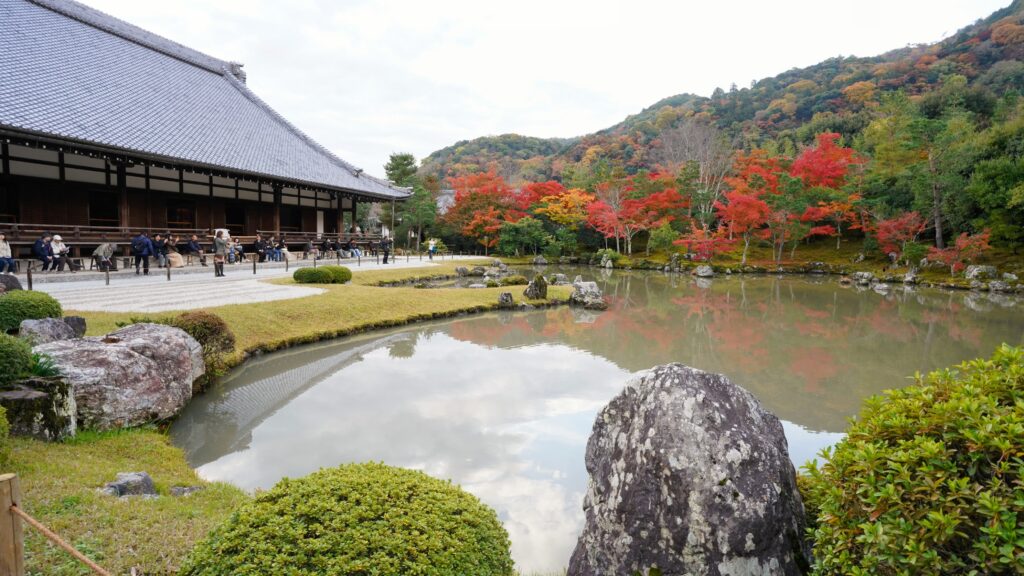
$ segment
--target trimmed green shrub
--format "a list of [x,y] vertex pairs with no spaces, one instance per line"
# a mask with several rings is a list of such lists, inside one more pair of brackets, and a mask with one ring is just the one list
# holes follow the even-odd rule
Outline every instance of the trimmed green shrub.
[[197,340],[205,349],[209,348],[214,351],[225,353],[233,351],[235,346],[236,340],[235,336],[225,321],[215,314],[204,311],[184,312],[165,323],[181,329]]
[[296,270],[293,274],[293,279],[298,283],[327,284],[334,283],[335,276],[328,270],[325,270],[326,267],[321,267],[315,268],[307,267]]
[[824,462],[807,465],[808,478],[801,484],[815,514],[815,574],[1020,574],[1024,569],[1024,350],[1003,345],[990,360],[979,359],[917,378],[917,384],[869,399],[859,418],[852,424],[845,439],[821,454]]
[[31,347],[27,341],[7,334],[0,334],[0,385],[5,385],[28,375],[32,369],[33,363],[33,356]]
[[528,285],[528,280],[525,276],[519,275],[513,275],[506,277],[501,280],[501,285],[505,286],[524,285]]
[[321,268],[322,269],[328,271],[331,275],[333,279],[333,283],[343,284],[351,280],[352,276],[352,273],[350,269],[346,267],[334,265],[328,265]]
[[616,263],[624,256],[612,248],[598,250],[594,255],[595,263],[600,263],[604,255],[608,255],[609,259],[614,263]]
[[173,318],[156,320],[156,322],[176,327],[184,331],[197,340],[202,347],[205,370],[203,375],[193,383],[193,394],[201,392],[225,373],[227,365],[225,355],[233,351],[236,343],[235,336],[225,321],[215,314],[203,311],[193,311],[183,313]]
[[36,291],[17,290],[0,295],[0,331],[9,332],[17,330],[24,319],[58,318],[62,317],[63,311],[59,302],[48,294]]
[[488,288],[495,288],[500,286],[499,282],[493,279],[487,279],[484,285]]
[[180,573],[186,576],[219,576],[227,574],[288,574],[292,576],[332,574],[370,575],[375,574],[510,576],[514,574],[507,534],[492,510],[461,488],[417,471],[396,468],[375,462],[324,469],[298,480],[284,479],[269,491],[258,494],[195,547]]

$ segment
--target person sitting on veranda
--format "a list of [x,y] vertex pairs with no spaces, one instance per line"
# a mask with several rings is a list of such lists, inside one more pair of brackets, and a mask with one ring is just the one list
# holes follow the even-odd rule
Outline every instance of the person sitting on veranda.
[[352,254],[352,257],[361,258],[362,256],[362,251],[358,247],[351,238],[346,243],[344,249]]
[[[61,235],[54,235],[50,243],[51,252],[54,260],[54,266],[57,271],[63,271],[65,265],[68,261],[70,250],[65,243],[64,245]],[[69,265],[69,270],[73,272],[75,271],[73,267]]]
[[330,240],[325,237],[322,241],[320,247],[320,256],[326,258],[328,254],[332,249],[332,244]]
[[92,255],[95,260],[100,271],[104,272],[117,270],[116,264],[114,260],[114,255],[117,250],[117,244],[104,241],[93,251]]
[[167,252],[166,247],[167,242],[163,234],[157,233],[152,240],[153,250],[153,254],[158,268],[163,268],[166,264],[166,256]]
[[15,270],[15,264],[11,247],[7,240],[4,232],[0,232],[0,273],[9,274],[13,274]]
[[281,252],[279,248],[279,242],[275,236],[271,236],[267,244],[267,254],[270,261],[277,262],[281,260]]
[[36,240],[33,246],[32,251],[33,256],[42,263],[41,271],[48,272],[51,268],[55,268],[55,264],[51,244],[52,236],[48,233],[44,233],[40,238]]
[[186,253],[197,256],[199,259],[202,266],[207,266],[206,257],[197,235],[193,234],[186,246]]
[[307,240],[304,246],[303,250],[305,254],[304,258],[308,258],[310,254],[315,261],[318,257],[318,250],[311,240]]
[[184,259],[179,251],[180,237],[176,236],[172,237],[168,236],[165,246],[165,255],[167,267],[172,268],[176,268],[185,267]]

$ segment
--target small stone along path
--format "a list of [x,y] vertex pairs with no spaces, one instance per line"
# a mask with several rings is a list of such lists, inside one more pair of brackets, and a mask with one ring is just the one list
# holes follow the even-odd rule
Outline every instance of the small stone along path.
[[[322,293],[324,289],[307,286],[271,284],[262,280],[289,277],[297,267],[305,267],[308,262],[301,261],[288,271],[279,266],[258,268],[254,276],[251,264],[226,265],[224,277],[214,277],[212,266],[203,269],[209,273],[200,273],[194,270],[172,269],[171,280],[167,280],[166,269],[152,268],[149,276],[137,276],[133,273],[119,272],[110,276],[109,286],[101,274],[81,274],[81,280],[64,277],[57,281],[50,281],[39,274],[34,274],[34,289],[48,293],[59,301],[65,310],[116,312],[159,312],[213,307],[231,304],[245,304],[305,297]],[[341,261],[355,273],[366,270],[430,267],[437,265],[428,261],[411,260],[407,262],[402,256],[393,263],[385,265],[366,259],[358,267],[355,261]],[[337,264],[332,259],[319,265]],[[23,284],[25,275],[20,275]],[[70,275],[66,272],[54,274]]]

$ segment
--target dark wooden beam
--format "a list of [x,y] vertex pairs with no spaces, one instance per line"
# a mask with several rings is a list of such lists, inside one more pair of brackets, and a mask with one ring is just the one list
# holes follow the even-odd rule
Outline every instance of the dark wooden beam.
[[0,169],[5,177],[10,175],[10,167],[9,144],[5,139],[3,142],[0,142]]
[[[126,183],[126,166],[122,163],[117,164],[117,188],[119,195],[119,224],[123,231],[127,231],[130,226],[130,217],[128,195]],[[109,184],[109,169],[108,172],[107,170]]]

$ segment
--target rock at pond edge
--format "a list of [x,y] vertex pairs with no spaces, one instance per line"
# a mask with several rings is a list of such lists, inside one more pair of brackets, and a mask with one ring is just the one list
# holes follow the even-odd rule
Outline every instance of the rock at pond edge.
[[781,423],[749,393],[723,377],[674,363],[654,368],[633,380],[599,413],[586,449],[586,465],[590,479],[584,506],[586,523],[570,562],[568,576],[607,576],[629,574],[656,566],[665,574],[738,575],[800,575],[809,569],[810,548],[805,538],[804,512]]

